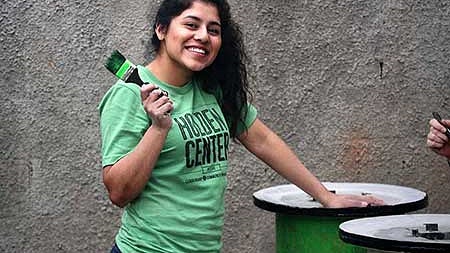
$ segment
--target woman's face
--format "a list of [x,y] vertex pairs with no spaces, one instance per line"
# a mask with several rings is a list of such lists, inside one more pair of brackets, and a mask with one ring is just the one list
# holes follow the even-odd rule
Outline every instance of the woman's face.
[[217,9],[213,4],[200,1],[194,1],[191,7],[182,12],[179,16],[173,18],[170,24],[164,32],[160,26],[157,30],[159,39],[162,40],[160,51],[161,55],[167,59],[173,66],[190,71],[200,71],[213,63],[221,47],[221,31],[220,20]]

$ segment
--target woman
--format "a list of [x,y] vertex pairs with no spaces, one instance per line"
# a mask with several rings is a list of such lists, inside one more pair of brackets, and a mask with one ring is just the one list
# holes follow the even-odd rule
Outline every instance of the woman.
[[[116,237],[116,244],[111,252],[220,252],[224,209],[223,199],[226,185],[227,154],[230,138],[239,141],[250,151],[287,179],[313,196],[325,206],[330,207],[365,206],[369,204],[382,204],[379,200],[366,196],[348,196],[332,194],[306,169],[284,142],[258,119],[256,109],[247,102],[248,84],[244,62],[246,57],[243,48],[240,30],[230,17],[229,6],[226,1],[186,0],[167,0],[162,2],[155,20],[152,42],[156,52],[154,60],[144,67],[139,65],[139,73],[142,79],[149,83],[141,88],[135,85],[119,82],[110,89],[100,104],[103,160],[103,179],[111,200],[114,204],[125,208],[122,219],[122,225]],[[161,89],[168,92],[168,96],[161,96]]]

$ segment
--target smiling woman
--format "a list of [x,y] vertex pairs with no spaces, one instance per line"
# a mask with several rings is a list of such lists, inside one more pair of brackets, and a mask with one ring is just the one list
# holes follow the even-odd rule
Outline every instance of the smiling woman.
[[[155,57],[147,66],[137,65],[139,76],[147,85],[142,86],[118,81],[105,95],[99,105],[102,142],[103,181],[114,204],[124,208],[121,227],[116,237],[116,244],[111,252],[161,252],[165,253],[206,252],[220,252],[224,213],[224,196],[227,180],[229,139],[238,140],[250,151],[283,176],[327,207],[364,206],[370,204],[381,204],[379,200],[369,196],[343,196],[330,193],[306,168],[283,141],[257,118],[257,111],[248,100],[248,84],[246,66],[246,56],[239,27],[232,21],[228,3],[222,0],[165,0],[161,4],[154,22],[152,44],[156,52]],[[168,92],[163,96],[158,88]]]
[[[157,52],[156,58],[148,67],[153,73],[161,73],[160,77],[164,81],[174,85],[181,86],[191,79],[193,72],[202,70],[211,65],[216,58],[221,46],[221,33],[220,20],[217,9],[213,3],[193,2],[191,7],[178,16],[173,18],[169,26],[165,26],[161,24],[157,25],[155,30],[158,38],[161,42],[161,46]],[[164,66],[164,71],[158,70]]]

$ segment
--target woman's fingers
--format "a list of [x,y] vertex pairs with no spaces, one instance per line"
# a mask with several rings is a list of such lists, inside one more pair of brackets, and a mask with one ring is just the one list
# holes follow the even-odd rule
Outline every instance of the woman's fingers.
[[141,100],[143,101],[147,99],[154,90],[158,88],[157,86],[153,84],[148,83],[143,85],[142,85],[140,89],[141,93]]

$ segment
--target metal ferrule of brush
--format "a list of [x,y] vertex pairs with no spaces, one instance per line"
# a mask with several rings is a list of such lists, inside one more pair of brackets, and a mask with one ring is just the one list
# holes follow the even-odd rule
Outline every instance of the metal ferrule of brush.
[[136,68],[136,66],[130,63],[127,67],[125,71],[125,73],[124,71],[122,77],[119,77],[123,80],[128,80],[131,75]]

